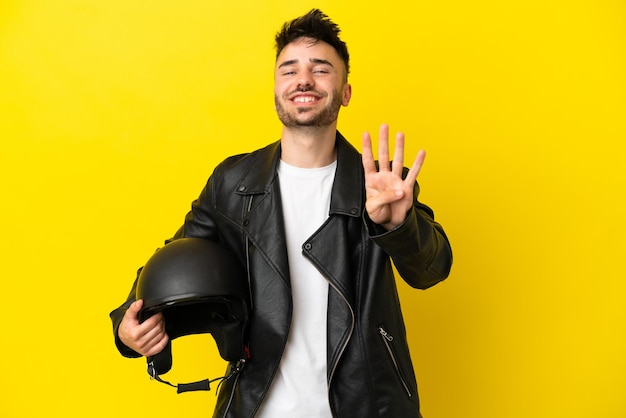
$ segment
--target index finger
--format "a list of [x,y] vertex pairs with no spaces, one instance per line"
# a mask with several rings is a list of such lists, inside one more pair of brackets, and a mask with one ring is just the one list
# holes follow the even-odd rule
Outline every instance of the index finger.
[[362,137],[362,161],[365,174],[376,172],[376,167],[373,155],[371,141],[371,137],[369,132],[365,132]]
[[427,153],[423,150],[419,150],[412,165],[407,174],[405,181],[412,183],[416,181],[418,175],[422,167]]

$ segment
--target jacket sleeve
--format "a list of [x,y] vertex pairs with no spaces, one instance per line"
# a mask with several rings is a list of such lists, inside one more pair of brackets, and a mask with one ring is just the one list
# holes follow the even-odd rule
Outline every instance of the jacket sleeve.
[[375,224],[364,214],[371,239],[385,251],[391,258],[400,276],[412,287],[422,289],[428,288],[447,278],[450,272],[452,264],[452,250],[448,239],[442,227],[434,219],[433,211],[427,206],[417,201],[420,186],[416,183],[414,187],[414,203],[404,223],[391,231],[387,231]]
[[[174,240],[185,237],[196,237],[217,240],[217,232],[209,210],[212,206],[210,199],[212,195],[211,193],[212,177],[211,177],[202,191],[199,197],[192,203],[192,207],[186,216],[184,225],[180,228],[173,237],[165,241],[165,245]],[[125,302],[109,314],[112,321],[113,331],[115,343],[118,350],[123,356],[131,358],[141,357],[141,355],[128,347],[119,339],[118,332],[121,323],[125,313],[130,306],[136,299],[136,291],[137,281],[141,272],[141,268],[137,271],[137,275]]]

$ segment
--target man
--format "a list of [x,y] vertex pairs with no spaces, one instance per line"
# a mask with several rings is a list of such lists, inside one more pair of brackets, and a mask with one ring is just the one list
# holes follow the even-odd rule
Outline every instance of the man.
[[[441,226],[434,221],[432,210],[417,201],[418,189],[416,179],[426,155],[420,150],[409,170],[403,168],[404,136],[398,133],[392,165],[388,157],[388,126],[381,126],[377,166],[372,153],[370,134],[362,135],[363,157],[337,132],[337,118],[340,107],[349,105],[352,87],[348,84],[349,56],[345,43],[339,39],[339,27],[318,9],[285,24],[276,37],[275,92],[276,109],[283,126],[281,140],[253,153],[228,158],[216,168],[175,237],[202,237],[228,246],[248,269],[253,307],[248,336],[250,358],[237,376],[222,383],[214,417],[420,417],[419,401],[390,257],[403,279],[412,287],[425,289],[448,277],[452,261],[451,248]],[[118,349],[127,357],[150,356],[162,351],[168,340],[161,314],[140,324],[136,317],[142,306],[142,300],[135,301],[134,287],[126,303],[111,313]]]

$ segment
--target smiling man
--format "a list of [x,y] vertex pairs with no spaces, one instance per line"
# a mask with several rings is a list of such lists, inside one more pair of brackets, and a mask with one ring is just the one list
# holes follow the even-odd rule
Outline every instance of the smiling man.
[[[401,418],[421,417],[416,382],[409,352],[392,264],[411,287],[425,289],[447,278],[453,261],[450,245],[442,228],[434,219],[432,210],[418,201],[419,188],[416,180],[426,155],[420,151],[409,168],[404,168],[404,134],[397,134],[392,163],[388,147],[388,126],[381,125],[378,158],[375,163],[369,133],[362,135],[363,156],[337,130],[337,118],[341,107],[349,105],[352,89],[348,83],[349,57],[345,43],[339,38],[339,27],[319,10],[315,10],[284,25],[276,37],[276,55],[274,99],[278,116],[283,125],[280,140],[252,153],[230,157],[216,168],[173,240],[188,236],[216,241],[232,250],[249,275],[252,312],[246,339],[250,355],[243,367],[239,364],[233,377],[222,382],[214,417],[316,417]],[[162,314],[140,323],[137,318],[143,302],[135,299],[134,286],[127,301],[111,313],[118,350],[127,357],[150,356],[158,353],[169,343]]]
[[315,127],[329,126],[336,122],[340,107],[348,105],[351,95],[351,87],[347,82],[347,70],[345,65],[334,48],[325,42],[310,38],[300,38],[285,46],[277,58],[275,74],[275,100],[278,117],[286,128],[293,128],[306,126]]
[[275,71],[275,103],[278,116],[283,125],[282,140],[282,160],[295,165],[310,168],[319,165],[327,165],[335,159],[334,148],[337,119],[340,107],[348,105],[351,97],[351,86],[347,83],[348,63],[347,49],[343,43],[345,62],[336,49],[325,41],[310,37],[299,37],[293,40],[284,35],[277,37],[277,46],[278,52]]

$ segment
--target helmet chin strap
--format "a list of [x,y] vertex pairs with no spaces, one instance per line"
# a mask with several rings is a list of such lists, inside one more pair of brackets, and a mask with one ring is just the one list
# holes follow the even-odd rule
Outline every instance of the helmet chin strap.
[[213,379],[205,379],[197,382],[173,384],[160,378],[155,369],[153,362],[149,362],[147,370],[151,378],[161,383],[177,388],[177,394],[193,391],[210,391],[210,384],[219,381],[218,389],[220,384],[230,379],[241,372],[246,363],[246,359],[241,359],[233,364],[231,364],[230,371],[228,375]]
[[238,375],[243,369],[247,361],[250,357],[249,352],[247,347],[244,347],[247,358],[243,358],[231,364],[228,375],[227,375],[213,379],[205,379],[197,382],[173,384],[160,378],[154,364],[154,360],[149,361],[147,365],[147,371],[151,378],[152,379],[175,388],[177,388],[177,394],[194,391],[210,391],[210,384],[219,381],[218,388],[225,381],[229,380],[236,375]]

